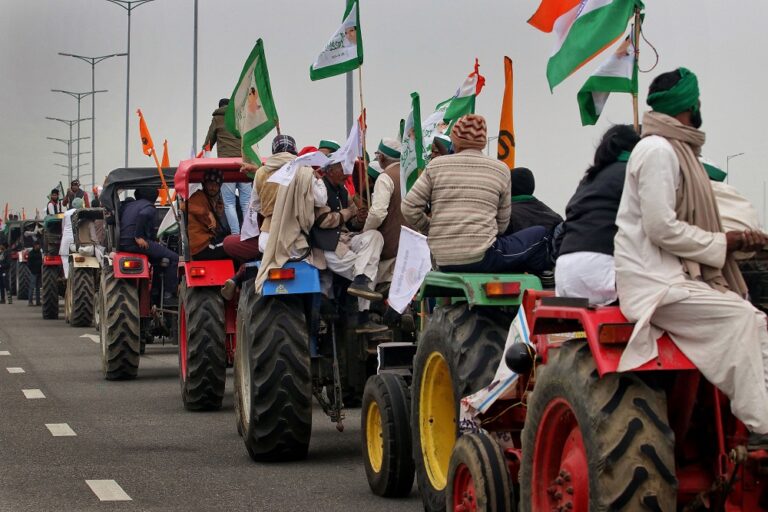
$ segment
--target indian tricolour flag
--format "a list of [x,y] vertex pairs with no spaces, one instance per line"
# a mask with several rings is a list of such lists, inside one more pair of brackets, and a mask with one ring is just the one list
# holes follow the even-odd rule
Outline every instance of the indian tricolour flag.
[[542,0],[538,9],[529,21],[531,25],[545,32],[555,32],[557,40],[547,66],[547,78],[551,90],[575,71],[591,60],[623,35],[630,17],[636,8],[641,9],[645,6],[640,0]]
[[588,79],[577,95],[581,117],[582,125],[594,125],[601,114],[610,92],[620,92],[637,94],[638,88],[635,51],[628,36],[619,46],[616,51],[609,56]]
[[415,92],[411,94],[412,102],[412,110],[405,124],[404,129],[401,151],[400,163],[401,171],[401,192],[403,198],[416,181],[424,167],[424,146],[422,136],[422,129],[420,107],[420,98],[418,93]]
[[363,47],[360,20],[359,4],[358,0],[348,0],[341,26],[336,31],[310,68],[310,79],[314,81],[338,75],[358,68],[363,62]]

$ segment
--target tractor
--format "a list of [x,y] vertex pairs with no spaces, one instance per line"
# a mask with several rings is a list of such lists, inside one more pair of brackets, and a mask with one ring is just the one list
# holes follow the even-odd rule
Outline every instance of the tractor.
[[181,162],[176,173],[174,185],[180,207],[179,224],[181,247],[179,269],[178,333],[179,341],[179,371],[182,401],[187,410],[209,410],[221,408],[225,387],[226,369],[234,363],[237,296],[229,301],[224,300],[220,293],[221,286],[236,273],[232,260],[195,260],[190,254],[188,230],[188,214],[183,206],[193,191],[191,187],[201,183],[205,170],[214,169],[222,172],[224,182],[241,182],[251,180],[239,170],[243,162],[238,158],[218,158],[214,159],[194,159]]
[[[253,279],[246,280],[240,293],[237,316],[237,343],[234,368],[235,386],[235,407],[239,432],[252,459],[258,461],[282,461],[303,459],[307,456],[312,427],[312,402],[313,396],[338,430],[343,431],[346,406],[360,405],[367,378],[376,371],[377,348],[381,343],[410,344],[415,334],[415,328],[402,321],[382,333],[356,333],[358,322],[358,299],[346,293],[349,281],[327,271],[331,292],[328,299],[321,291],[321,276],[319,270],[304,260],[308,253],[286,263],[282,268],[269,269],[261,293],[255,293]],[[371,306],[372,319],[382,320],[387,306],[384,302],[373,302]],[[377,290],[386,294],[386,285],[380,285]]]
[[[156,336],[176,342],[176,304],[164,304],[162,278],[163,272],[177,272],[166,262],[158,268],[151,268],[146,254],[126,252],[120,246],[120,217],[123,204],[133,199],[131,192],[140,187],[162,188],[162,182],[157,168],[123,168],[114,170],[107,176],[100,199],[104,209],[105,235],[104,253],[100,264],[101,268],[98,298],[98,322],[100,329],[102,368],[106,380],[132,379],[137,376],[140,356],[146,344],[154,342]],[[172,230],[165,230],[159,242],[178,252],[178,235]],[[156,227],[160,227],[169,210],[167,206],[159,205],[157,209]],[[172,183],[176,168],[166,168],[162,171],[166,183]]]
[[7,241],[11,250],[11,257],[12,261],[9,271],[9,277],[11,295],[16,295],[19,300],[26,300],[29,298],[30,272],[26,261],[29,250],[31,250],[34,241],[39,236],[42,229],[42,225],[40,221],[32,220],[13,220],[7,222]]
[[41,291],[42,315],[43,319],[59,319],[59,298],[64,296],[66,285],[63,269],[62,259],[59,253],[62,234],[62,227],[64,214],[47,215],[43,222],[43,241],[42,245],[43,257],[43,264],[41,276]]
[[97,286],[100,273],[100,245],[96,228],[99,222],[103,225],[103,208],[84,208],[74,212],[71,218],[74,242],[70,248],[67,264],[68,268],[65,297],[65,321],[74,327],[82,327],[91,326],[94,321],[94,310],[97,293]]

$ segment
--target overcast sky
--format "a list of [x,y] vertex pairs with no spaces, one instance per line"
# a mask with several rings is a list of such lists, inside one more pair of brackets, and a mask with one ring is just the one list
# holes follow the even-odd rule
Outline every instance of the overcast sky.
[[[540,2],[536,0],[361,0],[361,20],[365,49],[363,84],[369,124],[369,148],[383,136],[396,136],[399,120],[409,112],[411,91],[420,92],[424,112],[455,92],[478,56],[487,85],[477,102],[477,112],[487,117],[491,136],[497,132],[503,84],[503,55],[514,60],[517,165],[530,167],[538,179],[536,195],[561,213],[591,159],[600,136],[611,123],[632,123],[630,96],[613,95],[597,127],[581,128],[575,95],[600,58],[550,92],[544,74],[554,38],[525,24]],[[76,100],[49,90],[55,88],[84,92],[91,89],[90,65],[56,53],[67,52],[94,56],[126,51],[127,18],[125,10],[104,0],[2,0],[0,12],[0,134],[4,148],[0,174],[0,208],[8,201],[13,210],[43,208],[47,194],[67,170],[53,164],[66,164],[65,145],[45,137],[68,138],[67,127],[44,117],[76,118]],[[646,0],[645,35],[660,53],[658,68],[640,78],[640,103],[645,107],[645,91],[654,75],[684,65],[699,75],[706,142],[703,155],[725,168],[727,154],[746,153],[730,160],[731,183],[742,190],[764,216],[767,104],[765,96],[767,73],[763,63],[765,0],[744,0],[734,3],[693,0]],[[263,37],[272,85],[283,132],[295,136],[300,146],[317,144],[320,138],[345,139],[345,79],[341,76],[311,83],[307,68],[341,22],[344,0],[200,0],[197,142],[201,145],[218,99],[229,96],[254,42]],[[168,138],[172,164],[190,156],[192,138],[193,0],[156,0],[135,9],[132,15],[129,165],[153,165],[141,151],[135,109],[142,108],[156,145]],[[110,91],[96,97],[96,181],[100,183],[110,170],[123,166],[126,59],[114,58],[96,66],[96,88]],[[640,68],[648,68],[655,62],[651,49],[643,43]],[[91,165],[82,165],[82,183],[90,189]],[[82,117],[90,117],[90,99],[82,102]],[[90,136],[91,125],[84,121],[80,137]],[[271,133],[262,144],[262,152],[268,152]],[[81,142],[81,151],[91,151],[89,140]],[[91,162],[91,154],[81,155],[81,162]]]

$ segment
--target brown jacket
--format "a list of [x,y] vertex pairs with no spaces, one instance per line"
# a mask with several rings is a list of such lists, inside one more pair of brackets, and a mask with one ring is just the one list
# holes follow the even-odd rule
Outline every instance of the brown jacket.
[[212,120],[206,137],[204,143],[204,148],[208,145],[212,151],[214,145],[218,143],[217,157],[241,157],[241,139],[228,131],[226,127],[224,117],[227,109],[226,105],[215,110],[212,115]]
[[393,181],[394,189],[390,197],[389,205],[387,211],[387,216],[378,228],[382,235],[384,240],[384,244],[381,255],[381,260],[386,260],[397,257],[401,227],[406,224],[401,211],[400,173],[401,171],[399,163],[388,166],[382,173],[386,175]]
[[186,208],[188,213],[188,227],[190,250],[191,255],[196,255],[207,247],[215,239],[218,223],[224,220],[224,207],[221,196],[212,201],[208,198],[203,190],[198,190],[188,199]]

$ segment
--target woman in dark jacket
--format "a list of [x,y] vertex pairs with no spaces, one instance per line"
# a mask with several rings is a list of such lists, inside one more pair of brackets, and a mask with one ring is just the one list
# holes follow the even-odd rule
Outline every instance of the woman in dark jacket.
[[615,125],[606,131],[596,151],[594,163],[587,171],[566,208],[566,218],[555,271],[556,295],[587,298],[591,304],[605,305],[617,301],[614,259],[614,239],[617,229],[615,221],[623,189],[627,162],[629,154],[640,139],[631,125]]

